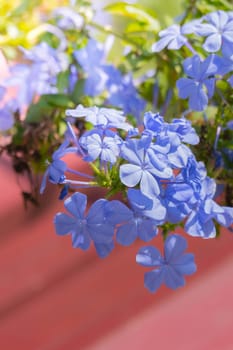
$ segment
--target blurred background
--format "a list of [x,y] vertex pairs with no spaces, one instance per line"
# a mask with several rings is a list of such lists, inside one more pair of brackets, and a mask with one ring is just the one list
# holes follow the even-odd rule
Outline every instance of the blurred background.
[[[0,348],[6,350],[67,350],[90,349],[94,350],[139,349],[146,346],[148,350],[159,348],[163,350],[173,349],[186,350],[233,350],[233,278],[233,259],[232,250],[233,236],[225,230],[220,237],[211,241],[189,238],[189,251],[195,254],[198,271],[194,276],[187,278],[187,286],[174,292],[163,287],[153,296],[143,286],[143,278],[144,270],[135,264],[135,255],[139,247],[139,242],[128,248],[118,246],[106,260],[99,259],[94,250],[84,252],[72,248],[70,238],[56,236],[53,224],[53,218],[56,212],[63,210],[63,204],[57,200],[58,191],[50,186],[40,200],[39,208],[29,204],[26,210],[21,193],[27,186],[27,182],[13,172],[8,157],[0,157],[0,191],[1,195],[0,216]],[[0,0],[0,33],[7,31],[8,36],[5,42],[0,34],[1,45],[6,45],[11,56],[11,45],[23,45],[25,41],[24,34],[40,20],[42,16],[58,6],[68,5],[68,1],[11,1]],[[170,24],[173,17],[179,16],[182,12],[182,1],[155,1],[143,0],[143,4],[153,9],[164,26]],[[101,12],[102,7],[113,1],[93,1],[93,5],[96,9],[96,21],[110,23],[114,20]],[[5,15],[10,8],[19,11],[10,23]],[[98,193],[89,190],[88,195],[96,200]],[[120,18],[113,18],[117,25],[121,27],[123,22]],[[4,66],[2,65],[0,74],[4,74]],[[161,250],[162,244],[158,238],[158,245]]]

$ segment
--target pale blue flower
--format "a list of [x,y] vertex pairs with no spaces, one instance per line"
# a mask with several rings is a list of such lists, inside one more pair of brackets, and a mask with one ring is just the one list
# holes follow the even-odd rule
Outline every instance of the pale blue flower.
[[159,36],[161,39],[157,42],[152,45],[152,51],[154,52],[158,52],[162,50],[166,47],[169,49],[173,50],[177,50],[187,43],[187,38],[183,35],[182,30],[182,29],[179,25],[175,24],[174,24],[169,27],[159,32]]
[[108,204],[108,201],[104,199],[100,199],[93,203],[86,215],[87,195],[77,192],[64,201],[64,206],[70,214],[62,213],[56,214],[54,222],[57,234],[62,235],[71,234],[73,247],[85,250],[89,248],[91,239],[96,243],[99,251],[100,251],[100,246],[98,247],[99,244],[111,244],[114,232],[114,227],[106,221],[106,215],[105,208]]
[[46,187],[47,177],[49,181],[55,184],[63,184],[66,178],[65,173],[67,169],[67,165],[65,161],[61,160],[62,157],[69,153],[76,153],[78,148],[74,147],[68,147],[70,142],[68,141],[70,140],[65,140],[57,150],[53,153],[52,157],[52,161],[48,166],[47,170],[45,171],[41,184],[40,191],[41,195],[44,191]]
[[98,95],[104,91],[106,87],[106,82],[109,76],[105,72],[103,68],[105,63],[105,57],[106,55],[102,44],[99,43],[93,39],[90,39],[85,47],[74,52],[74,57],[78,63],[79,63],[86,75],[84,91],[88,96],[94,96]]
[[188,77],[179,79],[176,84],[179,93],[179,97],[183,99],[189,98],[189,107],[194,110],[198,111],[202,111],[206,108],[208,103],[208,99],[212,97],[214,93],[215,85],[215,75],[218,71],[218,67],[216,62],[215,55],[210,55],[202,62],[199,56],[195,54],[195,56],[186,59],[183,64],[184,70]]
[[145,108],[146,104],[145,100],[140,97],[136,89],[131,75],[130,74],[124,75],[117,69],[113,66],[107,65],[104,69],[108,76],[108,80],[106,82],[106,87],[109,95],[106,102],[111,105],[115,106],[123,110],[125,114],[130,114],[134,116],[138,122],[140,122],[142,113]]
[[211,53],[219,51],[221,48],[223,56],[229,57],[233,57],[233,20],[231,16],[226,12],[219,10],[206,15],[205,20],[209,23],[203,23],[196,27],[196,34],[207,37],[203,47],[206,51]]
[[92,124],[96,127],[111,128],[117,128],[127,130],[131,130],[132,126],[126,122],[126,117],[124,116],[122,111],[114,110],[116,109],[106,108],[99,108],[95,106],[93,107],[83,107],[82,105],[78,105],[75,109],[70,109],[66,110],[66,116],[68,117],[79,118],[85,118],[86,121],[91,123]]
[[233,223],[233,208],[223,207],[219,205],[213,200],[216,190],[216,184],[214,180],[208,177],[206,177],[202,182],[200,191],[195,193],[196,194],[197,200],[193,207],[191,212],[185,224],[185,228],[186,232],[192,236],[196,236],[206,238],[212,238],[216,236],[216,229],[213,220],[215,220],[223,226],[228,227]]
[[88,153],[84,156],[86,161],[93,161],[98,158],[102,161],[109,162],[113,165],[116,161],[120,151],[119,144],[121,143],[120,139],[117,135],[109,136],[105,136],[103,133],[92,132],[84,134],[79,141],[82,148]]
[[146,149],[141,147],[140,140],[130,139],[122,145],[121,150],[121,156],[130,163],[124,164],[120,166],[120,178],[122,183],[129,187],[134,187],[140,183],[140,188],[143,194],[148,195],[149,197],[160,194],[160,179],[167,179],[172,177],[172,172],[171,170],[164,161],[165,159],[160,159],[160,155],[157,155],[155,151],[149,156]]
[[29,64],[17,64],[10,68],[11,75],[4,81],[4,86],[14,86],[18,88],[18,92],[16,97],[19,104],[20,109],[26,105],[30,105],[36,95],[40,95],[54,93],[58,92],[56,85],[57,79],[57,75],[68,67],[68,61],[66,56],[64,53],[54,49],[44,42],[43,42],[29,50],[21,48],[24,54],[25,59],[29,60]]
[[156,292],[163,282],[168,288],[175,289],[185,285],[184,275],[191,275],[196,271],[196,267],[193,254],[189,253],[184,253],[187,247],[187,244],[185,239],[177,234],[173,234],[168,236],[164,244],[164,257],[162,257],[159,251],[155,247],[151,246],[144,247],[140,249],[136,257],[136,262],[143,266],[148,267],[155,267],[156,269],[145,273],[144,280],[144,284],[147,289],[151,292]]

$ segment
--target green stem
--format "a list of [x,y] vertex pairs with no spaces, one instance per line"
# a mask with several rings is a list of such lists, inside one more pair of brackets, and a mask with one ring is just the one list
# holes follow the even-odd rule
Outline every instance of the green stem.
[[102,26],[97,23],[93,22],[89,22],[88,24],[92,27],[100,31],[105,33],[106,34],[111,34],[125,42],[134,46],[139,50],[141,51],[142,49],[141,45],[138,45],[136,42],[129,38],[117,32],[113,31],[111,27],[109,26]]
[[97,167],[96,165],[90,162],[91,163],[89,163],[95,173],[95,174],[100,175],[101,173],[101,172]]

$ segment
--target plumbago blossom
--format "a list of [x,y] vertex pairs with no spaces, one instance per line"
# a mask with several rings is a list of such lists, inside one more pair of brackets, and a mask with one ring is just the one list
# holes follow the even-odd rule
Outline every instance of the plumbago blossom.
[[63,52],[50,47],[47,43],[43,42],[28,50],[21,48],[24,60],[28,60],[28,63],[22,64],[16,64],[10,67],[10,75],[3,83],[5,87],[15,87],[18,89],[16,98],[20,109],[31,104],[34,98],[44,94],[53,94],[57,92],[56,82],[57,84],[57,77],[59,73],[66,70],[68,66],[68,56]]
[[93,97],[103,92],[107,92],[107,97],[105,104],[114,106],[123,109],[124,113],[131,114],[139,120],[141,114],[145,108],[146,102],[138,94],[132,78],[129,74],[123,74],[113,65],[106,63],[107,49],[101,44],[92,39],[90,39],[85,47],[74,52],[74,58],[82,68],[85,74],[85,79],[84,92],[89,96]]
[[[233,222],[233,208],[218,205],[214,200],[216,185],[213,179],[209,178],[203,163],[197,161],[189,146],[199,143],[199,138],[190,122],[184,118],[174,119],[169,123],[158,113],[146,112],[143,121],[144,127],[137,130],[128,123],[122,111],[109,108],[87,107],[78,104],[76,109],[66,110],[67,128],[65,140],[54,154],[45,174],[41,187],[41,192],[45,191],[46,179],[62,187],[60,199],[66,197],[70,191],[75,192],[63,202],[67,213],[57,213],[54,220],[55,228],[58,235],[71,234],[73,248],[87,250],[93,242],[97,254],[102,258],[107,257],[117,244],[128,246],[138,239],[148,244],[140,248],[135,261],[141,265],[154,268],[145,274],[145,287],[154,293],[163,282],[170,288],[175,289],[185,284],[184,276],[194,273],[196,269],[193,254],[185,253],[187,246],[186,239],[177,233],[183,225],[188,235],[205,238],[216,237],[215,223],[229,228]],[[94,175],[82,173],[68,167],[64,156],[71,153],[90,164]],[[153,245],[147,245],[164,231],[163,228],[168,224],[177,227],[177,231],[168,235],[164,243],[164,257]],[[87,211],[88,195],[78,191],[79,189],[101,187],[106,189],[106,198],[98,198]],[[93,126],[80,135],[76,134],[75,121],[82,120]],[[110,198],[119,191],[122,195],[122,200]],[[70,178],[69,174],[76,175],[78,179]]]
[[[90,8],[83,3],[80,13],[72,7],[60,7],[53,12],[51,22],[42,26],[46,33],[37,28],[28,35],[35,40],[35,32],[41,35],[42,41],[29,49],[20,48],[23,63],[9,64],[9,77],[0,80],[0,133],[13,141],[0,148],[1,153],[5,150],[16,161],[23,160],[32,182],[34,169],[47,165],[39,191],[43,194],[49,181],[60,188],[59,200],[64,200],[65,211],[56,214],[54,222],[57,235],[70,235],[73,247],[86,251],[93,245],[100,258],[108,257],[116,245],[129,246],[138,240],[143,243],[136,256],[136,263],[152,270],[145,272],[144,284],[149,291],[154,292],[163,284],[172,289],[185,285],[185,277],[197,271],[193,254],[186,252],[187,244],[184,235],[208,239],[216,236],[220,225],[232,230],[233,218],[233,208],[216,204],[215,199],[219,192],[215,182],[208,174],[232,184],[230,177],[232,166],[228,167],[233,158],[232,145],[232,129],[231,88],[233,84],[233,12],[216,11],[197,19],[187,20],[195,11],[189,10],[181,25],[177,23],[159,32],[157,43],[150,44],[155,21],[148,13],[140,24],[143,35],[148,34],[148,41],[140,41],[132,31],[134,27],[122,35],[123,42],[131,47],[116,57],[117,67],[109,61],[109,52],[114,31],[100,25],[95,25],[89,17]],[[193,121],[197,111],[202,112],[205,120],[209,117],[210,105],[214,111],[216,135],[211,138],[214,162],[208,162],[208,170],[199,159],[206,144],[207,159],[210,154],[209,141],[201,131],[200,138],[190,122],[184,116],[191,115]],[[67,164],[67,155],[80,158],[87,164],[88,171],[81,172]],[[94,24],[95,29],[105,32],[107,41],[103,45],[94,39],[90,27]],[[164,241],[164,254],[160,252],[154,245],[160,235]],[[94,190],[101,195],[93,204],[90,192]],[[129,12],[131,18],[137,11],[129,5],[123,10]],[[13,99],[6,98],[13,87],[17,91]],[[47,31],[61,41],[47,39]],[[192,151],[198,143],[200,151],[197,157]],[[146,105],[160,113],[145,112]],[[183,117],[171,119],[181,110]],[[204,126],[200,118],[196,124],[197,128]],[[222,178],[217,176],[221,168],[225,171]],[[180,99],[188,101],[175,100],[177,92]],[[67,128],[63,139],[64,124]],[[163,50],[170,50],[164,54],[159,53]],[[66,125],[63,121],[66,113]],[[173,65],[170,56],[175,60]]]
[[[167,47],[170,50],[178,50],[185,46],[190,50],[192,56],[187,58],[183,62],[183,69],[187,77],[178,79],[176,85],[178,89],[179,98],[188,99],[190,109],[196,111],[204,111],[208,105],[209,100],[213,97],[215,90],[216,80],[222,80],[224,76],[233,71],[233,23],[232,12],[216,11],[200,18],[181,25],[175,24],[160,32],[159,35],[161,39],[152,45],[152,52],[158,52]],[[207,37],[203,45],[204,52],[199,52],[194,49],[187,35],[191,34],[201,37]],[[227,80],[232,88],[232,75]]]

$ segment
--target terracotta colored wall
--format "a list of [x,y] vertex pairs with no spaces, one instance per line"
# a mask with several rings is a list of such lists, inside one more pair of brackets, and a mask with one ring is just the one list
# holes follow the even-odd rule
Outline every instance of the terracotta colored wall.
[[[129,248],[118,247],[107,260],[100,260],[92,249],[87,253],[71,248],[70,237],[56,237],[52,222],[54,214],[64,206],[56,200],[56,193],[50,188],[43,197],[41,209],[30,208],[26,213],[23,208],[20,191],[13,173],[7,160],[0,162],[0,191],[1,195],[0,226],[0,337],[1,349],[12,350],[73,350],[90,348],[98,350],[133,349],[141,349],[145,346],[149,349],[168,349],[229,350],[233,348],[233,281],[232,277],[233,267],[232,249],[233,245],[233,235],[223,230],[221,239],[213,240],[189,239],[189,251],[195,252],[198,271],[193,277],[187,278],[187,287],[174,292],[162,287],[155,296],[150,294],[143,288],[143,277],[144,269],[135,263],[135,254],[139,246],[139,242]],[[157,242],[161,245],[158,237]]]

